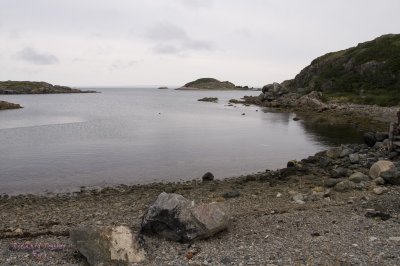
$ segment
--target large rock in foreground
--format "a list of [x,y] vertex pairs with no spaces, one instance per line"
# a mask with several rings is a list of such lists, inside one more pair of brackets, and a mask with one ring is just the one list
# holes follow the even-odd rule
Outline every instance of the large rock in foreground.
[[145,252],[141,247],[137,238],[128,227],[124,226],[110,227],[92,227],[88,226],[70,230],[70,236],[71,240],[80,253],[85,256],[90,265],[130,265],[133,263],[142,262],[145,258]]
[[149,208],[142,221],[142,227],[141,232],[147,234],[158,235],[171,240],[183,242],[189,242],[195,240],[209,237],[220,231],[224,230],[228,227],[229,219],[226,207],[221,203],[202,204],[195,207],[194,202],[190,201],[178,194],[168,194],[164,192],[159,195],[157,199]]

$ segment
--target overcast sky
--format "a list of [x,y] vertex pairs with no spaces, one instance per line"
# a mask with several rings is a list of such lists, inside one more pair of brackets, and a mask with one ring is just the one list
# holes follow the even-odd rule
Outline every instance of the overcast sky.
[[275,81],[279,82],[293,77],[316,57],[329,52],[343,49],[388,33],[400,33],[400,0],[191,0],[0,0],[0,80],[20,80],[47,81],[51,83],[72,86],[109,85],[182,85],[187,82],[202,77],[214,77],[221,80],[228,80],[240,85],[261,86]]

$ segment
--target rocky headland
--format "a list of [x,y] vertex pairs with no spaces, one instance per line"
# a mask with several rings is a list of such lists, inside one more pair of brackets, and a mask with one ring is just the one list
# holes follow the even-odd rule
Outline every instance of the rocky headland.
[[312,61],[310,65],[304,68],[294,79],[266,85],[262,88],[262,92],[258,97],[246,96],[242,100],[231,101],[236,103],[253,104],[264,107],[268,107],[283,110],[294,111],[302,116],[314,117],[314,119],[330,120],[334,123],[352,123],[365,130],[387,130],[388,122],[396,120],[396,113],[400,104],[400,45],[400,35],[390,34],[375,39],[345,50],[326,54]]
[[0,94],[46,94],[69,93],[96,93],[96,91],[90,91],[92,90],[84,91],[64,86],[54,85],[44,82],[17,81],[0,81]]
[[0,110],[15,109],[24,108],[21,105],[17,104],[4,101],[0,101]]

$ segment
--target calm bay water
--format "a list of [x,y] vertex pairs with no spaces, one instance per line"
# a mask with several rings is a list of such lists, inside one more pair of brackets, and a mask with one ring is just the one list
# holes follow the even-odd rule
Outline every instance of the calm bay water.
[[[359,134],[351,128],[339,128],[316,125],[312,126],[291,120],[296,115],[289,113],[276,113],[255,107],[236,106],[226,106],[228,100],[246,95],[258,95],[260,92],[232,91],[178,91],[172,90],[113,88],[97,89],[103,93],[95,94],[21,95],[9,95],[0,97],[4,100],[21,104],[25,109],[0,111],[0,193],[17,193],[64,192],[84,186],[99,186],[121,184],[147,183],[155,181],[171,181],[188,180],[201,177],[207,171],[213,172],[217,178],[223,178],[283,167],[288,160],[303,158],[343,140],[346,135],[346,141],[355,141]],[[219,103],[197,102],[201,97],[219,97]]]

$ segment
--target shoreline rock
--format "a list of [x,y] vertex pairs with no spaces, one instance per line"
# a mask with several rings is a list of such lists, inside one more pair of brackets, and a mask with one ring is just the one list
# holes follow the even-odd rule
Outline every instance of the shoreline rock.
[[24,107],[20,106],[22,105],[17,104],[4,101],[0,101],[0,110],[19,109]]

